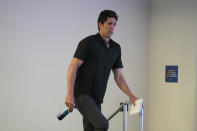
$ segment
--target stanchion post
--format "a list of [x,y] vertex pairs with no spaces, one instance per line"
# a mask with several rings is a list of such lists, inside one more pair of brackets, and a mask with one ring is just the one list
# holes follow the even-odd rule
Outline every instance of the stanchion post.
[[123,131],[127,131],[127,116],[128,104],[124,103],[123,106]]
[[[131,103],[130,101],[127,101],[123,103],[120,103],[120,108],[119,106],[118,110],[115,110],[117,111],[113,113],[108,119],[108,121],[114,117],[118,112],[123,111],[123,131],[127,131],[127,119],[128,105],[132,104]],[[143,107],[142,107],[139,113],[140,119],[140,131],[143,131]]]
[[141,108],[141,110],[139,114],[140,116],[140,131],[143,131],[143,108]]

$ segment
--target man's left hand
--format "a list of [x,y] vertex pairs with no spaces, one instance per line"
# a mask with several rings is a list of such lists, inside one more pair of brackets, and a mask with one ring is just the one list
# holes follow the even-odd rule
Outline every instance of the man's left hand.
[[136,106],[135,101],[138,100],[138,98],[134,96],[130,97],[129,98],[131,102],[135,107],[135,104]]

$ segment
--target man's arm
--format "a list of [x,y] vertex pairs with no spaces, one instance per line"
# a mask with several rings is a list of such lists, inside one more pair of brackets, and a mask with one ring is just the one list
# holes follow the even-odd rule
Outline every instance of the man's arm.
[[76,78],[76,74],[78,69],[83,63],[83,61],[79,59],[75,58],[73,58],[70,64],[67,74],[67,94],[65,99],[65,103],[69,108],[69,112],[72,112],[74,104],[74,85]]
[[138,98],[134,96],[130,89],[129,88],[125,80],[122,72],[122,68],[117,68],[119,69],[113,69],[114,77],[114,79],[119,88],[126,94],[128,95],[130,100],[135,107],[135,102]]

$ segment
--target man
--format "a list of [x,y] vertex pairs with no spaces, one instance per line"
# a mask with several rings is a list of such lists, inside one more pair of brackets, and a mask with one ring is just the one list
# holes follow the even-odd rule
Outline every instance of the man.
[[110,10],[105,10],[100,13],[98,20],[98,26],[99,32],[95,35],[89,36],[82,40],[79,44],[69,67],[67,77],[67,93],[65,103],[69,108],[70,113],[73,109],[74,103],[79,111],[83,116],[83,121],[84,131],[107,131],[108,127],[108,122],[101,112],[101,104],[103,100],[107,85],[107,82],[112,69],[114,75],[114,79],[118,86],[124,93],[128,95],[131,102],[135,105],[135,101],[138,99],[132,94],[126,82],[122,73],[122,67],[123,69],[121,58],[121,52],[120,45],[111,39],[111,37],[114,31],[118,17],[114,11]]

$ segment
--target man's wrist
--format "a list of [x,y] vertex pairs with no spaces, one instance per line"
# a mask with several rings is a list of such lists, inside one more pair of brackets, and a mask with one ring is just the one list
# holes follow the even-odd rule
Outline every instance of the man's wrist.
[[138,99],[138,98],[132,95],[133,96],[128,97],[131,99]]
[[74,95],[73,91],[69,91],[68,90],[67,95],[71,96],[75,96]]

